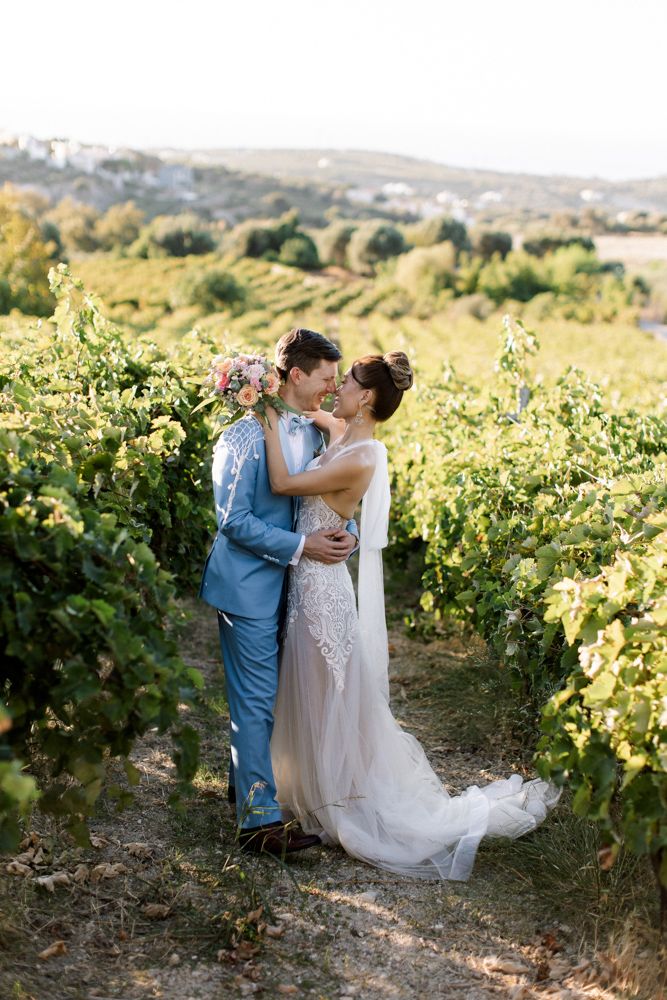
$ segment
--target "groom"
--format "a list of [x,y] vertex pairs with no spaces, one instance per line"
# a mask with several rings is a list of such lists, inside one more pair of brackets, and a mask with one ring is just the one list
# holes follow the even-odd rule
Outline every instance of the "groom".
[[[269,752],[278,679],[278,637],[287,567],[305,557],[330,564],[345,560],[357,544],[357,530],[353,520],[342,533],[323,530],[305,536],[295,531],[299,500],[271,493],[262,428],[255,418],[247,417],[225,428],[214,449],[213,482],[218,530],[204,568],[199,596],[217,609],[222,657],[224,662],[231,731],[230,801],[235,801],[242,849],[281,855],[314,846],[320,840],[282,822]],[[340,351],[322,335],[306,329],[294,329],[280,339],[276,348],[276,367],[283,380],[279,395],[290,408],[298,411],[317,410],[326,396],[334,392]],[[322,437],[309,419],[287,412],[280,416],[280,438],[289,473],[301,472],[322,446]]]

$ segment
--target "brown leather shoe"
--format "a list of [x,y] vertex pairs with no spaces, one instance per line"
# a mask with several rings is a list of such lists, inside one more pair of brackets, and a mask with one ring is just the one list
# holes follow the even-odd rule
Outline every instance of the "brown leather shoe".
[[239,842],[241,849],[246,852],[265,853],[281,857],[319,845],[321,841],[317,835],[307,835],[297,826],[280,822],[276,822],[242,830],[239,834]]

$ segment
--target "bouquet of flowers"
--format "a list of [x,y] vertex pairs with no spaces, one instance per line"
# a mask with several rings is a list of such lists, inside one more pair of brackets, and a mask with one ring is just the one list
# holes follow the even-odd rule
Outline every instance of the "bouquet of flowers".
[[206,397],[195,410],[207,405],[213,405],[223,417],[225,423],[231,424],[253,410],[266,418],[266,408],[267,404],[279,410],[284,408],[278,393],[281,383],[279,375],[265,356],[259,355],[239,354],[233,357],[220,355],[214,358],[202,385],[202,393]]

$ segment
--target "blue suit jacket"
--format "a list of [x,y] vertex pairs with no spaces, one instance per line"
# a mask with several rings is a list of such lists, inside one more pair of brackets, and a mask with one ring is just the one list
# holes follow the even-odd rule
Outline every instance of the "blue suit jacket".
[[[279,605],[286,569],[300,544],[301,534],[294,531],[298,510],[298,498],[273,494],[270,487],[263,432],[256,419],[248,416],[226,428],[216,443],[213,464],[213,484],[218,530],[204,567],[199,596],[209,604],[230,614],[251,618],[271,617]],[[307,436],[304,460],[304,467],[323,446],[322,435],[312,424],[298,432]],[[358,534],[353,520],[347,529]]]

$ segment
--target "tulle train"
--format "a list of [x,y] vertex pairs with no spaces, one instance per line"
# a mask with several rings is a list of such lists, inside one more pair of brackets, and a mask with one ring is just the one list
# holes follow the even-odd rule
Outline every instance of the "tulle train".
[[294,602],[282,653],[279,687],[271,749],[279,801],[287,816],[295,816],[307,832],[319,833],[325,843],[341,845],[349,854],[375,866],[412,877],[464,880],[470,876],[478,846],[484,836],[518,837],[536,828],[558,797],[556,789],[541,780],[524,782],[518,774],[483,787],[471,786],[458,796],[450,796],[433,770],[416,738],[401,729],[365,661],[358,631],[354,593],[346,566],[325,567],[329,590],[350,603],[351,648],[342,677],[331,669],[300,602]]

